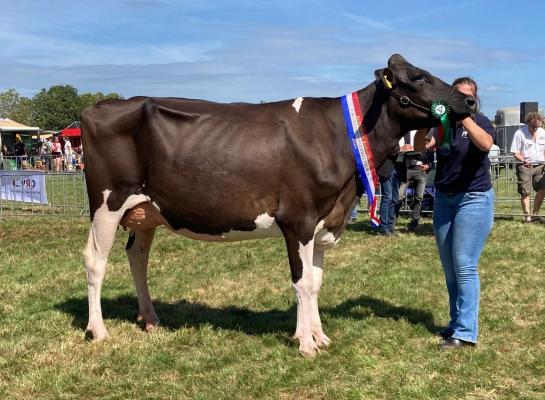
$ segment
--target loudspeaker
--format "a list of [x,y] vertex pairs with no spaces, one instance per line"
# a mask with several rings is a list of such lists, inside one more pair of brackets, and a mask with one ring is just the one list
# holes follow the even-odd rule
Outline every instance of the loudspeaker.
[[521,123],[525,124],[526,122],[525,121],[526,117],[529,112],[538,112],[538,102],[521,102],[520,105],[520,123]]

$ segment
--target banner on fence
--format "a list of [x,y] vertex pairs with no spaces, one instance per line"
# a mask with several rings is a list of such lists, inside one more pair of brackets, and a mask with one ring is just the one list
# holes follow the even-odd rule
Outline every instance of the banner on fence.
[[2,200],[16,201],[33,203],[48,204],[46,191],[45,178],[45,173],[42,171],[30,171],[21,170],[17,171],[0,171],[0,177],[1,191],[0,196]]

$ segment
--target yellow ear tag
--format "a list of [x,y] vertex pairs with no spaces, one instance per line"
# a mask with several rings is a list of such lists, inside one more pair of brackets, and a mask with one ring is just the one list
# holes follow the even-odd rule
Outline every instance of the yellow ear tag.
[[388,79],[386,76],[387,75],[383,75],[382,74],[381,79],[386,88],[391,89],[392,89],[392,84]]

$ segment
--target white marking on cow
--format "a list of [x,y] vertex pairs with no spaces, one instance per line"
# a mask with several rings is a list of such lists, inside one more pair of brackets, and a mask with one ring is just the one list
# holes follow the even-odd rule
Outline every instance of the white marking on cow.
[[257,216],[254,222],[257,228],[252,231],[247,231],[231,230],[220,235],[212,235],[195,233],[187,229],[181,229],[173,231],[176,233],[192,239],[205,241],[218,242],[227,242],[248,240],[275,237],[282,237],[282,233],[275,220],[275,219],[266,213],[264,213]]
[[303,98],[301,97],[297,97],[292,104],[292,106],[296,111],[298,114],[303,101]]
[[129,196],[117,211],[110,211],[107,202],[112,191],[107,189],[103,191],[103,203],[95,212],[91,225],[87,243],[84,253],[86,268],[89,298],[89,319],[87,330],[91,332],[94,338],[99,340],[103,339],[108,335],[103,321],[100,302],[100,296],[102,283],[105,273],[108,256],[115,238],[116,231],[125,211],[143,202],[149,201],[149,197],[142,194]]
[[322,329],[321,320],[319,315],[318,300],[318,296],[322,283],[323,270],[324,254],[324,250],[317,248],[315,243],[313,258],[312,275],[312,281],[313,283],[311,295],[311,328],[313,337],[318,348],[326,348],[330,346],[331,341],[325,334]]
[[299,340],[299,352],[305,356],[314,356],[319,349],[313,338],[312,331],[312,322],[314,313],[313,296],[313,285],[314,287],[313,268],[314,242],[312,239],[306,245],[299,242],[299,256],[303,264],[302,278],[295,283],[293,285],[297,301],[297,324],[296,331],[294,336]]
[[318,249],[327,250],[331,248],[338,242],[340,238],[336,237],[333,233],[324,228],[325,221],[321,220],[318,224],[315,229],[315,233],[314,237],[315,245]]

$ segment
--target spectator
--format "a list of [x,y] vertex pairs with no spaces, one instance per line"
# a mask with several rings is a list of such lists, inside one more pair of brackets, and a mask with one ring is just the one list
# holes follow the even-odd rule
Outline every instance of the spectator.
[[0,154],[0,169],[2,169],[6,168],[5,163],[9,162],[6,160],[5,162],[4,158],[7,157],[8,157],[9,154],[6,145],[2,145],[1,151]]
[[51,146],[52,150],[53,166],[54,171],[59,172],[61,171],[62,159],[61,161],[62,156],[62,152],[61,150],[62,148],[58,136],[56,136]]
[[425,150],[425,137],[428,130],[424,129],[417,131],[412,131],[403,138],[404,143],[407,150],[404,154],[404,164],[405,170],[403,174],[400,174],[400,180],[398,210],[406,196],[406,192],[409,187],[413,189],[412,212],[412,218],[407,228],[409,232],[415,232],[419,224],[427,177],[427,175],[433,163],[433,152]]
[[24,163],[26,163],[26,154],[27,156],[26,146],[22,141],[20,135],[16,134],[16,142],[14,146],[14,155],[16,156],[17,168],[21,168]]
[[43,165],[45,166],[47,162],[47,139],[43,139],[43,141],[42,141],[39,149],[40,159]]
[[[541,218],[537,217],[539,211],[545,197],[545,130],[541,127],[542,121],[542,117],[536,112],[531,112],[525,117],[526,125],[515,132],[510,150],[513,154],[516,160],[520,161],[516,168],[518,183],[518,192],[521,197],[521,204],[524,216],[524,221],[528,223],[534,220],[545,221]],[[536,193],[534,200],[533,214],[535,217],[530,214],[530,196],[532,187]]]
[[[379,230],[379,234],[383,236],[390,236],[394,234],[395,230],[396,211],[399,200],[399,195],[400,173],[403,173],[404,167],[402,166],[403,160],[403,155],[399,152],[390,156],[390,157],[377,172],[379,179],[381,193],[381,197],[379,209],[380,223]],[[405,145],[400,141],[400,151],[407,151],[409,147]]]
[[47,165],[46,169],[47,171],[51,171],[53,167],[52,162],[52,144],[51,139],[49,136],[45,141],[45,147],[46,151],[45,155],[46,159],[46,165]]
[[[451,141],[436,146],[437,163],[435,180],[436,192],[434,205],[433,224],[436,243],[443,268],[449,297],[450,319],[449,325],[438,333],[445,339],[439,347],[444,350],[475,346],[478,336],[478,319],[480,295],[480,282],[477,266],[484,245],[493,225],[493,208],[494,196],[489,169],[490,165],[488,152],[493,143],[493,130],[490,120],[483,115],[478,113],[459,122],[450,124],[453,133]],[[477,98],[477,85],[473,79],[466,77],[454,80],[453,86],[463,93]],[[433,137],[430,142],[430,148],[437,143],[439,137]]]
[[70,140],[66,137],[65,139],[64,137],[64,147],[65,165],[65,169],[69,171],[72,167],[72,160],[73,152]]

